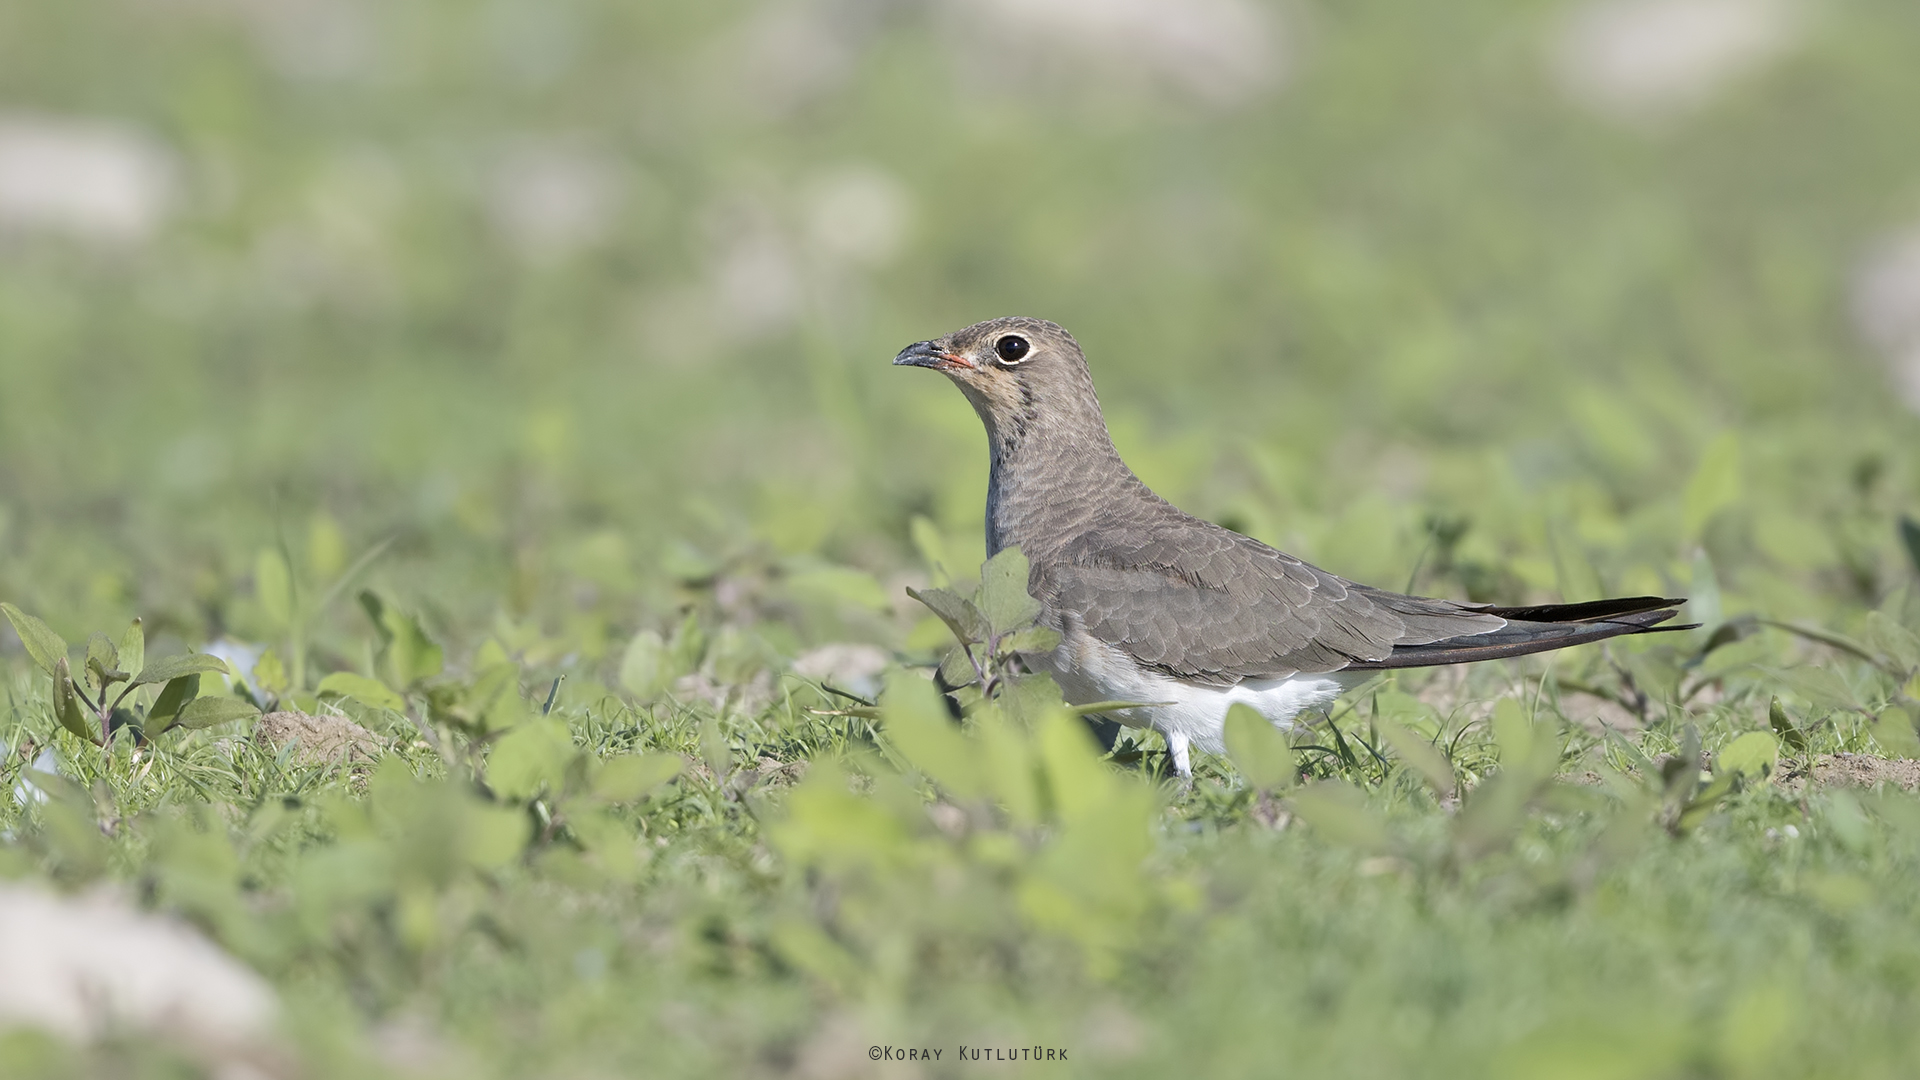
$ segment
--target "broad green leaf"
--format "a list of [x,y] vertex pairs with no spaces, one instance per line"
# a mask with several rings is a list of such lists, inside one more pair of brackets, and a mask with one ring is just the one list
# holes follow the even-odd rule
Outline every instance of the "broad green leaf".
[[481,670],[468,690],[463,703],[464,723],[482,733],[505,730],[523,722],[528,714],[527,704],[520,691],[521,672],[518,665],[508,661],[494,664]]
[[1248,705],[1237,703],[1229,707],[1224,724],[1224,740],[1231,759],[1252,788],[1271,791],[1290,786],[1298,776],[1296,756],[1286,737],[1269,721]]
[[1493,732],[1502,765],[1509,769],[1520,769],[1531,760],[1534,740],[1534,726],[1520,701],[1510,696],[1496,702],[1492,719]]
[[1920,636],[1891,619],[1879,610],[1868,614],[1865,633],[1866,643],[1894,663],[1903,674],[1920,668]]
[[25,613],[10,603],[0,603],[0,613],[4,613],[18,635],[30,657],[47,673],[53,674],[57,663],[65,659],[69,650],[67,643],[41,620]]
[[1451,764],[1439,750],[1427,739],[1390,720],[1380,718],[1376,723],[1377,730],[1392,747],[1406,765],[1413,769],[1444,799],[1456,793],[1456,778]]
[[292,624],[294,601],[292,579],[286,560],[278,550],[266,547],[256,555],[254,574],[255,593],[263,612],[277,630],[284,630]]
[[982,582],[978,602],[979,609],[994,633],[1005,633],[1027,627],[1040,615],[1041,605],[1028,592],[1029,562],[1016,545],[1004,549],[982,566]]
[[169,682],[184,675],[208,673],[231,674],[228,665],[218,657],[204,653],[187,653],[164,658],[148,663],[132,682],[136,686]]
[[1891,755],[1903,759],[1920,759],[1920,732],[1916,732],[1915,716],[1909,710],[1897,705],[1889,705],[1872,722],[1871,731],[1876,742]]
[[181,710],[198,695],[200,678],[199,674],[187,674],[169,681],[158,694],[148,711],[142,729],[149,738],[158,735],[176,724]]
[[880,701],[885,722],[883,731],[888,741],[914,768],[951,793],[962,798],[979,798],[988,795],[990,786],[978,748],[948,716],[932,683],[913,677],[897,677],[891,680]]
[[973,684],[979,680],[979,674],[966,650],[956,646],[950,650],[944,658],[939,669],[939,675],[944,685],[950,688],[956,688]]
[[990,632],[986,618],[973,602],[947,589],[930,589],[922,591],[907,588],[908,595],[928,608],[946,624],[957,640],[969,644],[976,644],[984,641]]
[[715,776],[724,778],[731,774],[734,755],[729,741],[721,725],[718,713],[707,715],[701,725],[700,746],[703,762]]
[[489,754],[486,770],[487,782],[496,794],[509,800],[520,801],[532,798],[543,790],[556,791],[563,785],[568,767],[577,753],[566,725],[555,720],[543,718],[520,726],[501,738]]
[[[950,584],[950,561],[947,554],[944,539],[932,521],[924,515],[914,515],[909,522],[910,537],[918,553],[926,564],[930,580],[936,587],[945,588]],[[1916,566],[1920,566],[1920,556],[1916,556]]]
[[127,673],[119,669],[117,648],[104,633],[96,631],[89,635],[85,665],[85,676],[89,686],[98,697],[109,686],[127,679]]
[[143,669],[145,661],[145,643],[142,619],[135,617],[117,646],[118,666],[123,672],[138,673]]
[[1052,809],[1063,823],[1070,826],[1090,816],[1098,815],[1117,798],[1120,787],[1125,781],[1105,763],[1086,725],[1060,708],[1035,722],[1034,743],[1045,778]]
[[307,545],[307,564],[313,581],[328,581],[339,575],[346,564],[346,542],[337,522],[327,512],[321,511],[314,514],[309,522]]
[[398,712],[405,712],[405,700],[397,693],[379,681],[351,672],[335,672],[322,679],[316,688],[316,693],[322,696],[350,697],[366,705]]
[[65,656],[61,656],[54,666],[53,681],[55,715],[65,729],[88,742],[98,744],[101,737],[97,721],[81,704],[72,682],[68,661]]
[[531,836],[530,822],[524,809],[492,806],[471,800],[466,803],[459,844],[461,858],[470,865],[480,869],[494,869],[504,866],[520,855]]
[[1297,790],[1286,800],[1294,813],[1328,839],[1363,851],[1376,853],[1388,851],[1392,844],[1385,819],[1366,804],[1365,792],[1344,781],[1329,779]]
[[990,706],[979,710],[970,723],[981,769],[991,797],[1006,813],[1011,822],[1020,827],[1037,826],[1043,822],[1045,796],[1036,748],[1030,730],[1016,725],[998,708]]
[[645,630],[635,635],[623,654],[619,674],[620,686],[635,698],[643,702],[655,699],[662,693],[668,680],[666,643],[657,631]]
[[1769,722],[1772,729],[1784,744],[1796,752],[1804,754],[1810,750],[1810,745],[1804,733],[1789,719],[1779,698],[1776,696],[1771,698],[1769,706]]
[[255,688],[277,697],[283,695],[289,688],[289,677],[284,664],[276,650],[269,648],[264,650],[254,665],[252,672],[252,680]]
[[406,687],[440,673],[444,666],[443,651],[427,635],[417,620],[389,604],[381,615],[387,628],[389,640],[386,656],[386,663],[391,681],[397,686]]
[[1058,632],[1048,627],[1040,626],[1033,626],[1010,635],[1002,642],[1002,646],[1007,652],[1020,653],[1049,653],[1060,644],[1061,636]]
[[1683,515],[1683,532],[1688,539],[1697,540],[1713,517],[1721,511],[1738,502],[1741,497],[1741,477],[1740,450],[1736,434],[1730,431],[1721,435],[1709,446],[1685,491]]
[[258,716],[259,710],[243,699],[229,694],[193,698],[181,708],[172,727],[188,729],[197,729]]
[[641,754],[608,759],[592,779],[590,791],[595,798],[610,803],[628,803],[637,801],[679,774],[684,764],[678,756],[663,754]]
[[1716,772],[1724,771],[1754,779],[1764,779],[1770,776],[1777,766],[1780,747],[1780,740],[1772,732],[1752,731],[1740,735],[1719,751],[1715,758]]

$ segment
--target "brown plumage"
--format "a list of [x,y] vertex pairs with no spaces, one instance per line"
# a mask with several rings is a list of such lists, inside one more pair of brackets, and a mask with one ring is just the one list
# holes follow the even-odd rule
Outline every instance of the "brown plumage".
[[972,403],[986,427],[991,455],[986,537],[989,554],[1017,544],[1030,561],[1029,589],[1064,642],[1052,655],[1034,659],[1060,681],[1070,700],[1170,701],[1116,714],[1117,720],[1162,730],[1184,775],[1189,742],[1217,752],[1225,708],[1242,700],[1282,725],[1302,708],[1320,704],[1374,670],[1518,656],[1646,630],[1674,616],[1681,600],[1647,597],[1528,607],[1500,607],[1397,594],[1347,581],[1243,535],[1184,513],[1149,490],[1122,461],[1110,440],[1083,352],[1070,334],[1055,324],[1032,318],[1002,318],[909,346],[893,363],[933,368],[949,376]]

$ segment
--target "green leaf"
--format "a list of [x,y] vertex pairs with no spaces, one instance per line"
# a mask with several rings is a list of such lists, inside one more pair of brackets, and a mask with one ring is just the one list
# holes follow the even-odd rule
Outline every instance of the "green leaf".
[[158,694],[148,711],[143,726],[144,733],[150,738],[163,732],[176,724],[181,709],[197,697],[201,677],[197,674],[187,674],[169,681]]
[[1499,752],[1499,759],[1504,767],[1516,770],[1524,767],[1531,759],[1534,737],[1533,722],[1526,714],[1524,707],[1518,700],[1507,696],[1496,703],[1492,719],[1493,732]]
[[[944,588],[950,584],[949,561],[943,538],[934,523],[924,515],[914,515],[909,522],[910,537],[918,553],[926,564],[930,579],[935,586]],[[1916,566],[1920,566],[1920,556],[1916,556]]]
[[635,635],[623,654],[619,671],[619,681],[622,688],[642,702],[654,700],[662,693],[668,680],[666,643],[657,631],[645,630]]
[[1004,651],[1014,653],[1050,653],[1060,644],[1061,636],[1058,632],[1048,627],[1040,626],[1033,626],[1010,635],[1001,642]]
[[1920,669],[1920,636],[1878,610],[1868,614],[1865,630],[1866,643],[1886,657],[1902,674]]
[[982,566],[982,582],[977,606],[994,633],[1005,633],[1023,628],[1033,623],[1041,611],[1040,603],[1028,593],[1029,562],[1016,545],[1002,550]]
[[1730,431],[1722,434],[1710,445],[1686,488],[1683,515],[1683,533],[1689,540],[1697,540],[1711,519],[1721,511],[1738,502],[1741,496],[1740,450],[1736,434]]
[[11,603],[0,603],[0,613],[4,613],[18,635],[30,657],[47,673],[53,674],[57,663],[65,659],[69,650],[67,643],[41,620],[25,613]]
[[609,759],[593,777],[590,791],[595,798],[608,803],[628,803],[637,801],[679,774],[684,764],[678,756],[663,754],[642,754]]
[[501,797],[515,801],[527,800],[545,790],[557,791],[563,784],[567,770],[577,752],[565,725],[555,720],[541,718],[511,731],[494,746],[487,760],[486,776],[489,786]]
[[169,682],[184,675],[207,673],[231,674],[228,664],[218,657],[204,653],[190,653],[167,657],[150,663],[133,679],[133,685],[137,686]]
[[1907,555],[1916,574],[1920,574],[1920,523],[1911,516],[1902,514],[1898,526],[1898,532]]
[[1920,759],[1920,732],[1916,731],[1915,717],[1909,710],[1897,705],[1888,705],[1872,722],[1871,731],[1874,738],[1887,753],[1899,759]]
[[370,706],[403,713],[406,708],[405,701],[398,693],[379,681],[351,672],[335,672],[322,679],[316,688],[316,693],[322,696],[348,697]]
[[990,787],[978,747],[964,735],[947,714],[933,685],[917,677],[892,678],[881,699],[885,737],[914,768],[959,798],[978,798],[988,794]]
[[1810,745],[1804,733],[1793,724],[1786,714],[1779,697],[1771,697],[1769,708],[1769,722],[1772,729],[1788,747],[1801,754],[1809,753]]
[[90,688],[94,690],[97,696],[114,683],[127,681],[127,673],[119,669],[117,648],[105,634],[96,631],[89,636],[85,664],[86,677]]
[[100,733],[96,721],[82,706],[72,681],[68,660],[62,655],[53,668],[55,716],[65,729],[84,740],[97,745],[100,741]]
[[520,667],[510,661],[501,661],[490,665],[481,670],[448,717],[462,726],[482,734],[505,730],[523,722],[527,716],[527,702],[520,696]]
[[940,666],[939,675],[945,686],[955,689],[978,682],[979,675],[965,649],[956,646],[947,653]]
[[229,694],[193,698],[181,708],[174,723],[169,726],[187,729],[199,729],[237,720],[259,716],[259,710],[243,699]]
[[1291,785],[1297,777],[1297,758],[1286,737],[1269,721],[1248,705],[1238,702],[1229,708],[1224,721],[1224,739],[1229,756],[1252,788],[1271,791]]
[[1727,772],[1752,779],[1764,779],[1770,776],[1777,766],[1780,746],[1780,740],[1771,732],[1751,731],[1737,737],[1715,755],[1716,772]]
[[1376,727],[1380,734],[1393,748],[1405,764],[1413,769],[1444,799],[1456,793],[1456,779],[1452,765],[1432,743],[1397,723],[1382,718],[1376,720]]
[[1385,852],[1391,848],[1391,839],[1385,819],[1367,805],[1364,792],[1345,781],[1328,780],[1300,789],[1287,800],[1294,813],[1328,839],[1368,852]]
[[286,560],[277,549],[267,548],[260,551],[256,558],[254,576],[255,592],[262,609],[276,630],[284,630],[292,625],[294,600],[292,579]]
[[258,689],[276,697],[283,695],[289,688],[289,676],[285,666],[275,649],[269,648],[264,650],[254,665],[252,672],[253,685]]
[[123,671],[137,673],[143,669],[145,661],[145,641],[142,620],[136,616],[122,637],[117,647],[118,659],[118,667]]
[[907,588],[908,595],[928,608],[946,624],[957,640],[967,644],[975,644],[985,641],[989,631],[987,620],[973,602],[949,590],[943,589],[916,590]]
[[380,616],[387,641],[385,663],[389,679],[395,686],[407,687],[438,674],[444,669],[443,650],[428,637],[418,621],[392,605],[385,605]]

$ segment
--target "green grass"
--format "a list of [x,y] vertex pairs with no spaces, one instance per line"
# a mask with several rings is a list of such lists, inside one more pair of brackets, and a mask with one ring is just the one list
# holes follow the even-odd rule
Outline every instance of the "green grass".
[[[1229,107],[1062,64],[1050,80],[916,7],[795,6],[847,44],[814,89],[793,92],[744,51],[760,7],[744,4],[375,4],[336,73],[275,65],[288,33],[236,4],[0,4],[0,100],[10,110],[131,122],[171,149],[179,178],[172,216],[144,243],[102,246],[29,229],[0,232],[0,595],[80,644],[142,617],[151,657],[229,641],[273,650],[253,699],[354,716],[382,742],[377,763],[317,766],[249,739],[246,721],[94,747],[60,726],[49,677],[0,629],[2,789],[49,748],[63,777],[44,804],[0,797],[0,875],[75,892],[107,884],[139,906],[184,917],[272,982],[284,1005],[276,1062],[309,1075],[971,1075],[959,1046],[1066,1048],[1029,1075],[1869,1076],[1907,1073],[1920,968],[1920,801],[1898,787],[1831,783],[1833,754],[1876,776],[1920,751],[1920,553],[1899,527],[1920,512],[1920,426],[1848,319],[1858,260],[1920,212],[1910,5],[1862,0],[1825,6],[1792,50],[1695,114],[1641,130],[1587,116],[1553,88],[1542,43],[1561,11],[1544,3],[1294,5],[1297,60],[1283,87]],[[1157,739],[1131,738],[1106,763],[1031,683],[955,737],[905,672],[938,662],[951,638],[903,589],[976,580],[986,468],[977,419],[942,380],[886,366],[902,344],[1011,312],[1054,318],[1085,344],[1122,454],[1177,504],[1369,583],[1511,602],[1647,592],[1687,596],[1699,631],[1371,684],[1293,740],[1304,779],[1253,790],[1257,760],[1202,760],[1190,791],[1169,782]],[[558,147],[616,192],[585,246],[545,256],[515,249],[489,200],[525,147]],[[0,1036],[9,1075],[190,1075],[213,1068],[198,1049],[143,1031],[80,1048],[20,1032]],[[894,249],[835,256],[812,223],[837,177],[878,175],[906,209]],[[792,672],[817,646],[854,642],[892,657],[877,711]],[[793,303],[756,323],[727,284],[752,254],[791,261]],[[932,1066],[868,1061],[872,1045],[944,1050]],[[672,758],[680,774],[649,788],[628,771]]]

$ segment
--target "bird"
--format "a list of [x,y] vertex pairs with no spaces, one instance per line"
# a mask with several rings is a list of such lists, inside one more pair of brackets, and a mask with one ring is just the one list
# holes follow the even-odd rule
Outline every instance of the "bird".
[[902,349],[892,364],[937,370],[958,386],[984,424],[991,455],[984,533],[988,555],[1016,545],[1029,561],[1028,591],[1041,607],[1040,622],[1060,634],[1052,651],[1021,655],[1026,667],[1052,675],[1068,703],[1126,702],[1105,714],[1124,725],[1159,732],[1177,775],[1190,783],[1192,749],[1223,754],[1225,716],[1241,702],[1284,730],[1304,711],[1322,708],[1379,671],[1513,657],[1659,629],[1685,600],[1648,596],[1529,606],[1504,606],[1407,595],[1350,581],[1221,525],[1187,514],[1149,489],[1123,461],[1110,438],[1085,355],[1074,337],[1055,323],[1027,316],[988,320]]

